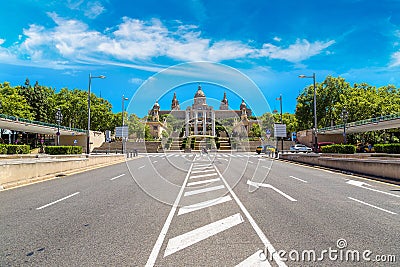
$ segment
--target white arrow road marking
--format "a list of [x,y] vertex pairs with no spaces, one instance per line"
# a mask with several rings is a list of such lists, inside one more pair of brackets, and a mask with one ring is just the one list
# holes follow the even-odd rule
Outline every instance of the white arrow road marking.
[[198,203],[191,205],[185,206],[180,208],[178,212],[178,216],[184,214],[199,210],[205,208],[220,204],[229,201],[233,199],[229,196],[225,196],[223,197],[206,201]]
[[121,177],[125,175],[126,174],[123,174],[119,175],[110,179],[110,181],[112,181]]
[[387,210],[373,205],[362,201],[351,197],[347,197],[350,199],[363,204],[377,209],[394,215],[398,214],[391,211],[389,211]]
[[189,191],[184,193],[184,196],[189,196],[203,193],[222,189],[225,187],[222,185],[218,185],[220,186],[209,187],[201,189]]
[[400,195],[398,195],[375,189],[367,187],[365,187],[362,185],[372,186],[368,184],[363,182],[352,180],[350,180],[345,183],[352,185],[365,189],[370,190],[372,191],[381,193],[395,197],[396,197],[400,198]]
[[250,185],[254,186],[258,188],[259,187],[271,188],[272,189],[276,192],[280,194],[289,200],[293,202],[294,202],[298,201],[280,190],[269,184],[265,184],[261,183],[253,182],[249,180],[248,179],[247,184]]
[[226,230],[243,222],[245,222],[239,212],[236,214],[231,216],[209,224],[196,229],[176,237],[172,238],[168,241],[167,247],[165,251],[164,256],[165,257],[183,249],[201,241],[210,237]]
[[305,183],[309,183],[306,181],[301,179],[294,176],[289,176],[289,177],[302,182]]
[[47,207],[62,201],[74,196],[80,193],[81,192],[77,192],[75,193],[74,193],[70,195],[63,198],[59,199],[55,201],[40,207],[36,208],[36,210],[40,210]]
[[260,266],[260,267],[264,266],[267,267],[271,267],[271,264],[267,261],[267,257],[263,251],[261,250],[258,251],[234,267],[255,267]]

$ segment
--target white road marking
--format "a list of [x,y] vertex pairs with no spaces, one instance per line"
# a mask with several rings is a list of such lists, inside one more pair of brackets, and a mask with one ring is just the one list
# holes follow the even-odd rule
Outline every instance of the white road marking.
[[384,194],[389,195],[391,196],[400,198],[400,195],[398,195],[375,189],[367,187],[365,187],[362,185],[372,186],[363,182],[352,180],[350,180],[345,183],[349,184],[365,189]]
[[267,257],[263,251],[261,250],[258,251],[234,267],[253,267],[262,266],[269,267],[271,266],[269,262],[267,261]]
[[141,169],[145,167],[145,165],[142,166],[137,169]]
[[262,166],[262,167],[270,170],[271,168],[266,166]]
[[295,179],[304,183],[309,183],[306,181],[301,179],[294,176],[288,176],[291,178]]
[[178,212],[178,216],[184,214],[199,210],[205,208],[220,204],[229,201],[233,199],[229,196],[225,196],[223,197],[206,201],[198,203],[191,205],[185,206],[180,208]]
[[293,202],[294,202],[298,201],[280,190],[269,184],[265,184],[261,183],[253,182],[249,180],[248,179],[247,184],[250,185],[257,187],[261,187],[270,188],[274,190],[276,192],[280,194],[289,200]]
[[249,161],[248,162],[252,164],[255,162]]
[[196,173],[202,173],[207,172],[214,171],[214,168],[207,168],[209,169],[204,169],[193,171],[193,169],[191,173],[193,174]]
[[181,188],[170,212],[163,227],[150,255],[147,262],[145,266],[150,267],[154,266],[155,263],[160,250],[173,218],[184,190],[186,184],[188,180],[193,164],[191,164],[188,172],[183,183]]
[[110,181],[112,181],[121,177],[125,175],[126,174],[123,174],[119,175],[110,179]]
[[377,209],[391,214],[395,215],[398,214],[391,211],[378,207],[368,203],[362,201],[351,197],[347,197],[350,199],[363,204]]
[[259,227],[255,221],[245,207],[241,202],[229,185],[225,180],[218,169],[216,167],[216,170],[230,193],[244,214],[261,240],[267,249],[269,253],[273,258],[279,267],[288,267],[279,255],[274,247]]
[[191,186],[203,184],[210,183],[218,181],[220,181],[220,180],[219,176],[218,178],[211,179],[199,181],[187,183],[187,186]]
[[218,175],[215,171],[214,173],[206,174],[198,175],[190,176],[190,179],[205,177],[215,176]]
[[159,161],[153,161],[153,163],[157,163]]
[[164,256],[165,257],[201,241],[210,237],[226,230],[232,227],[242,223],[244,221],[240,213],[231,216],[209,224],[196,229],[176,237],[172,238],[168,241],[167,247],[165,251]]
[[220,186],[209,187],[205,187],[207,188],[200,189],[189,191],[184,193],[184,196],[189,196],[203,193],[222,189],[225,187],[222,185],[218,185]]
[[80,193],[81,192],[77,192],[75,193],[74,193],[70,195],[63,198],[59,199],[55,201],[40,207],[36,208],[36,210],[40,210],[47,207],[62,201],[74,196]]
[[212,164],[210,163],[206,164],[197,164],[194,166],[193,167],[193,168],[206,167],[210,167],[211,166],[212,168]]

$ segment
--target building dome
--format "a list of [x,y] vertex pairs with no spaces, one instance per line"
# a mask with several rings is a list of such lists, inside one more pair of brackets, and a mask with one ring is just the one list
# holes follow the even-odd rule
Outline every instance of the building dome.
[[202,90],[201,86],[199,84],[198,89],[194,97],[194,98],[201,97],[205,97],[205,95],[203,91]]

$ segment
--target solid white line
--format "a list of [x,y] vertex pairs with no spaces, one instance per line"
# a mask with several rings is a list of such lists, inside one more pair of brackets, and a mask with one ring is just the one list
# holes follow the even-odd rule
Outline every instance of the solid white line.
[[181,188],[168,216],[165,223],[155,244],[151,253],[145,266],[148,267],[154,266],[160,250],[163,243],[168,230],[178,206],[178,204],[182,195],[190,173],[192,168],[193,164],[191,164],[188,172],[183,183]]
[[193,171],[193,169],[191,173],[193,174],[196,173],[202,173],[207,172],[214,171],[214,168],[208,168],[210,169],[205,169]]
[[300,181],[304,183],[308,183],[308,182],[299,178],[293,176],[289,176],[289,177]]
[[231,216],[209,224],[196,229],[176,237],[172,238],[168,241],[167,247],[165,251],[164,256],[165,257],[201,241],[210,237],[226,230],[243,222],[244,221],[240,213]]
[[36,208],[36,210],[40,210],[49,206],[50,206],[59,202],[67,199],[80,193],[81,192],[77,192],[75,193],[74,193],[70,195],[63,198],[59,199],[55,201],[45,205],[38,208]]
[[191,205],[185,206],[180,208],[178,212],[178,216],[184,214],[199,210],[205,208],[209,207],[226,202],[231,200],[233,199],[229,196],[223,196],[225,197],[210,200],[198,203]]
[[209,187],[201,189],[194,190],[190,191],[184,193],[184,196],[189,196],[203,193],[222,189],[225,187],[222,185],[218,185],[220,186]]
[[212,164],[210,163],[206,164],[197,164],[194,166],[193,167],[193,168],[206,167],[212,167]]
[[205,180],[194,182],[187,183],[187,186],[191,186],[203,184],[209,183],[213,182],[220,181],[220,178],[219,177],[217,178]]
[[251,267],[262,266],[269,267],[271,266],[269,262],[267,261],[267,257],[262,250],[258,250],[257,252],[250,256],[246,259],[234,267]]
[[225,184],[230,193],[235,200],[238,205],[249,221],[255,231],[269,252],[270,254],[268,255],[273,255],[273,258],[278,265],[278,266],[282,267],[286,267],[287,266],[283,261],[279,255],[276,250],[259,227],[255,221],[245,207],[241,202],[229,185],[225,180],[218,169],[216,167],[216,170],[218,173],[221,179]]
[[247,184],[250,185],[257,187],[261,187],[270,188],[274,190],[276,192],[280,194],[291,201],[296,202],[297,200],[288,195],[280,190],[269,184],[260,183],[249,181],[248,179]]
[[137,169],[141,169],[145,167],[145,165],[142,166]]
[[218,175],[215,171],[214,173],[206,174],[198,175],[190,176],[190,179],[198,178],[203,177],[215,176]]
[[112,181],[121,177],[125,175],[126,174],[123,174],[119,175],[110,179],[110,181]]
[[395,215],[398,214],[391,211],[381,208],[365,202],[359,200],[351,197],[347,197],[350,199],[363,204],[377,209],[388,213],[391,214]]
[[209,167],[195,167],[191,170],[193,171],[204,170],[210,169],[214,169],[215,168],[211,165],[207,166]]

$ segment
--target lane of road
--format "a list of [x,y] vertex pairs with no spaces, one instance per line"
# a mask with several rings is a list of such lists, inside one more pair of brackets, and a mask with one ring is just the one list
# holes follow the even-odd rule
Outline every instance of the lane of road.
[[[153,154],[127,162],[63,178],[0,192],[0,227],[4,233],[0,243],[0,247],[4,248],[0,257],[0,265],[38,265],[43,266],[66,265],[125,265],[144,266],[149,260],[170,215],[170,224],[153,259],[157,266],[218,265],[247,266],[252,262],[275,266],[279,258],[269,258],[272,250],[294,251],[313,250],[318,254],[330,248],[338,249],[336,242],[345,240],[348,245],[340,250],[372,250],[372,257],[377,254],[396,255],[399,262],[400,192],[398,187],[323,170],[263,158],[254,154],[222,154],[202,156],[191,154]],[[339,262],[324,258],[323,266],[337,266]],[[302,262],[287,261],[288,266],[313,265]],[[171,214],[171,205],[174,201],[176,205]]]

